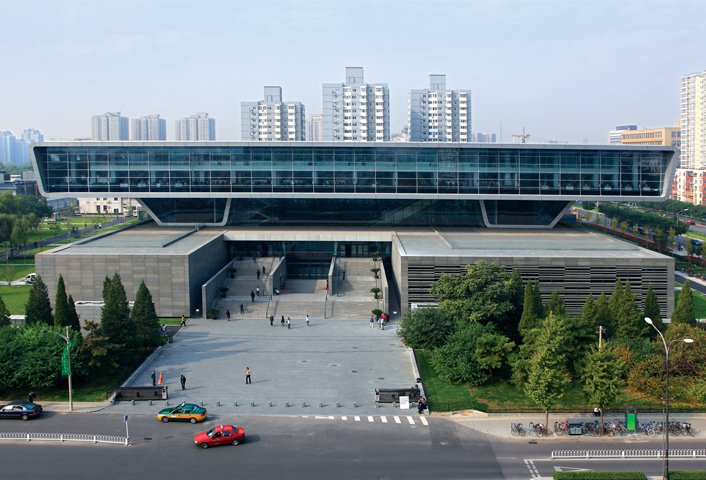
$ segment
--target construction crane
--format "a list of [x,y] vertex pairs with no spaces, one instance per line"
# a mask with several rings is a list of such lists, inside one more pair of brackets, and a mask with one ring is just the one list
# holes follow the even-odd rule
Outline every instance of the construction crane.
[[522,144],[525,144],[527,139],[530,137],[530,134],[525,133],[525,127],[523,127],[522,132],[522,134],[514,134],[512,135],[513,139],[516,138],[520,138]]

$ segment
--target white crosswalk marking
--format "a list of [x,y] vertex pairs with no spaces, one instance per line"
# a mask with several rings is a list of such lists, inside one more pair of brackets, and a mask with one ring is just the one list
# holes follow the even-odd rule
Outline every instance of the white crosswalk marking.
[[369,422],[372,423],[374,422],[374,420],[373,416],[369,416],[367,417]]
[[420,419],[422,424],[426,426],[428,426],[428,423],[425,417],[423,416],[421,416]]
[[382,423],[387,423],[387,418],[385,416],[381,416],[381,419]]
[[392,417],[394,418],[395,423],[400,424],[401,422],[400,418],[397,416]]
[[347,421],[347,416],[343,416],[340,418],[344,421]]
[[358,416],[354,416],[354,420],[357,422],[361,421],[360,420],[360,417]]
[[410,425],[414,425],[415,424],[414,420],[412,416],[407,416],[408,421]]

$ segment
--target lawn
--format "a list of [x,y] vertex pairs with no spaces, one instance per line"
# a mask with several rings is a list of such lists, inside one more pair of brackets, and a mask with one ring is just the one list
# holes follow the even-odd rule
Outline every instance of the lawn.
[[28,286],[14,286],[0,285],[0,295],[2,298],[11,314],[25,315],[25,306],[28,300],[30,287]]
[[32,260],[22,259],[13,259],[8,263],[0,264],[0,278],[4,281],[12,281],[24,278],[26,275],[35,271],[34,263]]
[[[692,297],[694,305],[694,311],[696,319],[706,319],[706,295],[702,294],[692,289]],[[681,289],[675,289],[675,307],[678,303],[678,299]]]

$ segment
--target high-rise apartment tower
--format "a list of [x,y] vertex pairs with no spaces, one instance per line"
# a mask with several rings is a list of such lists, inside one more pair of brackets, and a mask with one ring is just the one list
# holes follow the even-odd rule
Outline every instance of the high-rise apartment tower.
[[121,116],[120,112],[107,112],[101,115],[96,115],[92,117],[91,122],[92,139],[101,141],[129,140],[129,121],[127,117]]
[[140,140],[153,141],[166,140],[166,120],[161,118],[159,114],[154,115],[150,115],[131,120],[131,136],[132,140]]
[[431,74],[430,79],[430,89],[423,89],[411,90],[409,97],[408,119],[409,123],[409,139],[413,142],[471,142],[471,90],[446,90],[446,76],[442,74]]
[[346,67],[346,83],[323,83],[322,141],[390,141],[390,116],[389,93],[387,84],[365,84],[363,67]]
[[175,121],[175,139],[178,141],[213,141],[216,139],[215,124],[215,119],[209,117],[208,113],[201,112]]
[[278,86],[264,86],[264,99],[256,102],[241,102],[241,139],[248,141],[301,141],[306,139],[305,132],[305,106],[299,102],[282,102],[282,88]]

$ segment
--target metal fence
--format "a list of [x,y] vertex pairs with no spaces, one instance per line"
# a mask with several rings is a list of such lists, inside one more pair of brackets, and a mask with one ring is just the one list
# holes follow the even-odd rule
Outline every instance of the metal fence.
[[63,442],[68,441],[94,443],[94,444],[103,443],[125,445],[129,445],[128,437],[108,435],[87,434],[73,433],[37,433],[15,432],[0,432],[0,440],[21,440],[29,442],[32,441],[54,441]]
[[[563,459],[616,458],[662,458],[664,451],[663,449],[642,449],[638,450],[560,450],[552,451],[551,459]],[[706,457],[706,449],[669,449],[669,456],[673,458],[701,458]]]

